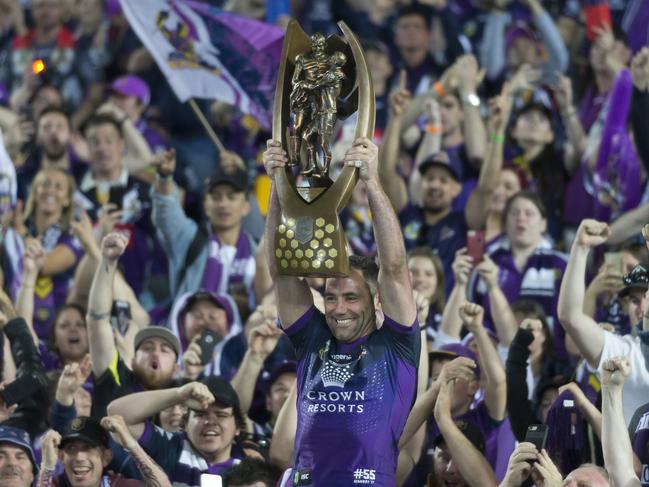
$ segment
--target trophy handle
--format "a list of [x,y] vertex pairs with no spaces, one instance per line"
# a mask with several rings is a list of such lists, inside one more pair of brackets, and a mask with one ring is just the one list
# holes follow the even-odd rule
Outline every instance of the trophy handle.
[[[362,137],[372,138],[374,132],[376,111],[375,106],[375,98],[372,81],[364,54],[358,39],[344,21],[339,21],[338,25],[345,37],[351,49],[355,64],[357,77],[356,95],[358,99],[357,105],[358,115],[355,133],[355,138]],[[347,204],[358,178],[358,169],[346,165],[332,186],[329,190],[334,194],[340,194],[344,195],[339,201],[339,205],[336,211],[340,212]]]

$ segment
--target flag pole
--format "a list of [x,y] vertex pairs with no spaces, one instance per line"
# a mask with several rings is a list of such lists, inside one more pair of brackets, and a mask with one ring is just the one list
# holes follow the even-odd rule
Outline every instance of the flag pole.
[[190,106],[201,123],[206,131],[208,135],[215,145],[220,154],[227,150],[226,149],[213,129],[211,125],[201,110],[198,106],[194,98],[192,96],[187,100]]

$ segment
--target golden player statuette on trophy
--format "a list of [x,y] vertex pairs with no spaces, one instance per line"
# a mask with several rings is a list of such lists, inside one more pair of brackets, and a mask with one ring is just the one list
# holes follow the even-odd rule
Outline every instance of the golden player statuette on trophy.
[[348,260],[345,235],[338,217],[339,212],[346,206],[358,178],[357,168],[345,167],[334,182],[329,176],[334,132],[337,121],[357,112],[355,137],[372,137],[375,117],[375,99],[368,69],[359,41],[343,21],[338,24],[345,38],[333,35],[328,37],[318,33],[308,37],[294,20],[288,26],[284,42],[274,101],[273,139],[280,141],[289,155],[289,163],[285,171],[280,171],[276,181],[282,216],[275,233],[274,245],[278,271],[283,274],[307,276],[339,276],[348,274]]

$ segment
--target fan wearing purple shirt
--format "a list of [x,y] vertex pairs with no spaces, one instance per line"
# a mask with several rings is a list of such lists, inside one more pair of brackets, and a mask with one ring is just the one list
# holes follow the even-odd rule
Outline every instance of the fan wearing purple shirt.
[[[324,315],[314,307],[311,291],[307,283],[299,278],[280,275],[275,267],[274,250],[269,257],[274,280],[280,320],[285,331],[293,343],[298,360],[297,428],[291,478],[293,486],[371,484],[377,486],[395,486],[399,438],[416,395],[417,369],[420,351],[420,335],[416,323],[416,310],[399,223],[378,179],[378,147],[367,138],[357,138],[345,156],[344,165],[358,168],[360,179],[366,184],[371,213],[382,217],[373,220],[378,252],[379,266],[370,259],[350,257],[351,272],[347,278],[326,278],[324,293]],[[278,141],[270,140],[264,156],[265,167],[273,182],[266,231],[269,242],[280,217],[279,202],[274,183],[276,172],[284,170],[289,158]],[[377,308],[380,304],[383,323],[377,329]]]
[[31,287],[26,290],[32,294],[33,305],[30,310],[32,314],[29,319],[37,336],[46,341],[51,335],[54,318],[57,308],[65,304],[75,266],[81,258],[83,252],[80,244],[70,231],[73,214],[73,198],[75,187],[73,179],[65,170],[57,168],[48,168],[38,172],[32,184],[29,197],[25,206],[24,227],[19,231],[25,239],[26,246],[30,248],[30,239],[37,238],[41,240],[39,263],[24,271],[25,276],[14,276],[14,290],[19,286],[21,277],[29,280]]
[[[508,200],[505,212],[505,235],[496,241],[487,248],[487,253],[497,267],[497,285],[511,303],[519,299],[533,299],[543,307],[554,336],[556,353],[563,359],[566,355],[563,330],[557,325],[556,308],[558,291],[566,264],[565,255],[554,250],[551,244],[544,236],[547,226],[546,212],[542,202],[536,193],[521,191]],[[491,302],[487,283],[475,271],[469,280],[467,292],[468,299],[485,307],[485,315],[490,328],[493,322]]]

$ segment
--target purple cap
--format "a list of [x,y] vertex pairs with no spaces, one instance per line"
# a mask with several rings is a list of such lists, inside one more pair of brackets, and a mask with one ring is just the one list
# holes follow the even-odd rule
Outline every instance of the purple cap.
[[229,302],[224,296],[214,293],[200,290],[188,297],[182,311],[186,313],[196,302],[203,300],[211,301],[214,304],[225,311],[226,315],[228,330],[232,326],[233,320],[233,311]]
[[150,101],[150,91],[146,82],[137,76],[129,74],[118,78],[110,85],[110,90],[125,96],[133,96],[139,99],[144,106],[148,105]]
[[28,454],[33,466],[33,470],[36,474],[38,468],[32,447],[29,435],[25,430],[15,427],[2,425],[0,428],[0,443],[10,443],[25,450]]
[[477,355],[470,349],[466,346],[460,343],[449,343],[429,353],[429,362],[437,358],[447,358],[454,359],[458,357],[465,357],[475,361],[476,367],[474,370],[476,376],[479,380],[480,374],[480,367]]
[[506,49],[509,49],[515,40],[522,37],[526,38],[534,42],[538,42],[537,36],[535,34],[528,25],[528,24],[522,21],[517,21],[513,26],[509,28],[505,35]]

